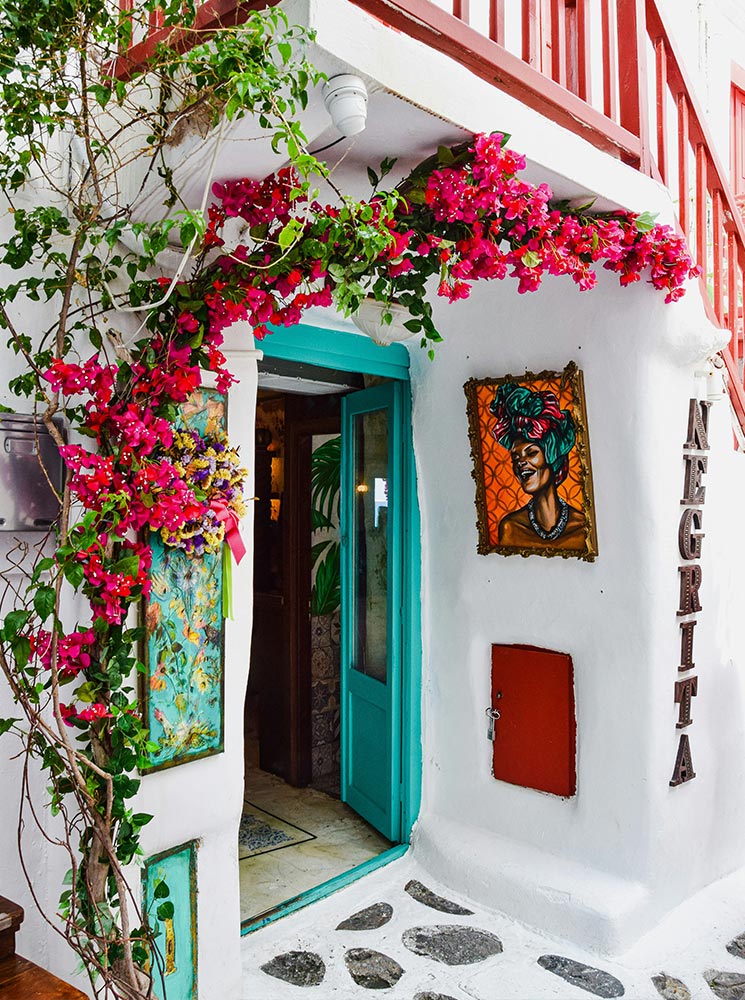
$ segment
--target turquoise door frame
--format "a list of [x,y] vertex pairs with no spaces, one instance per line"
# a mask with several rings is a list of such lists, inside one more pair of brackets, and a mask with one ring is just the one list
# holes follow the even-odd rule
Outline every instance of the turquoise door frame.
[[421,748],[421,571],[420,524],[412,434],[408,351],[400,344],[382,348],[363,336],[301,324],[291,329],[277,329],[255,346],[267,357],[396,380],[400,397],[400,430],[403,459],[402,466],[403,568],[400,593],[403,627],[401,645],[401,702],[399,738],[401,751],[400,794],[401,812],[399,838],[402,843],[374,859],[284,904],[271,914],[243,925],[242,933],[247,934],[273,920],[331,893],[404,853],[420,808],[422,759]]

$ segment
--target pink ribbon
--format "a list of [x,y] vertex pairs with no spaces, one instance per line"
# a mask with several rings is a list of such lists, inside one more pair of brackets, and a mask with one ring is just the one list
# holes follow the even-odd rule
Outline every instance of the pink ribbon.
[[210,508],[214,513],[219,521],[225,525],[225,538],[237,565],[246,553],[246,548],[239,529],[239,521],[235,513],[223,501],[213,500],[210,504]]

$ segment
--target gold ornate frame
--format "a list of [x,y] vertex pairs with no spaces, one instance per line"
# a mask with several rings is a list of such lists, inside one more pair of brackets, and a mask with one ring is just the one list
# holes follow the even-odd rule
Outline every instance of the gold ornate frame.
[[[583,375],[573,360],[560,372],[545,370],[536,374],[528,371],[521,377],[509,375],[497,378],[470,379],[463,386],[467,402],[469,434],[473,464],[472,475],[476,485],[475,505],[477,514],[478,552],[483,555],[494,552],[504,555],[528,555],[556,556],[594,561],[598,551],[594,499]],[[582,510],[585,520],[585,544],[579,549],[561,549],[548,543],[543,546],[522,547],[499,544],[490,530],[483,439],[486,429],[479,416],[478,391],[486,387],[493,387],[495,392],[499,385],[510,382],[529,387],[531,383],[556,381],[559,394],[569,391],[572,398],[568,402],[576,428],[576,442],[571,452],[576,452],[579,468],[579,486],[581,490]]]

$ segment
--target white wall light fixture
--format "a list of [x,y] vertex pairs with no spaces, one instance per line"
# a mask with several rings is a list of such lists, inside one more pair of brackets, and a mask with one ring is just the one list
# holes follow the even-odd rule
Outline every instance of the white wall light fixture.
[[352,74],[342,73],[332,77],[324,84],[323,91],[324,103],[334,125],[343,136],[350,137],[358,134],[365,129],[367,114],[367,89],[362,79]]

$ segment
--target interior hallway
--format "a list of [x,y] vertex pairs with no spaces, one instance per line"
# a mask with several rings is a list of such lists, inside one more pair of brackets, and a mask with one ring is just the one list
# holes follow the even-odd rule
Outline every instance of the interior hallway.
[[244,817],[239,848],[239,863],[241,894],[241,921],[245,922],[387,850],[391,844],[346,805],[334,797],[314,788],[294,788],[276,776],[260,770],[258,766],[258,743],[251,739],[247,743]]

